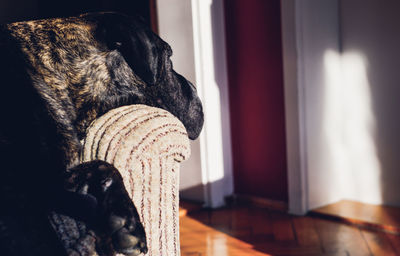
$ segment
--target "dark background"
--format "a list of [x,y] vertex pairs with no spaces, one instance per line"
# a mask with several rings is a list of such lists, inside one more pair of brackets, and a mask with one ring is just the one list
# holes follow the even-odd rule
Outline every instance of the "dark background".
[[155,0],[70,0],[66,1],[46,0],[0,0],[0,23],[9,23],[11,22],[46,18],[75,16],[84,13],[90,12],[111,11],[120,12],[129,15],[140,15],[156,32],[157,22],[155,12]]

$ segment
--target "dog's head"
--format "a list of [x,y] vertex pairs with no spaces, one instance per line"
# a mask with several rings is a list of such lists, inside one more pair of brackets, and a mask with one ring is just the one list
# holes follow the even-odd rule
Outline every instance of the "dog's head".
[[178,73],[174,71],[170,58],[172,54],[170,46],[154,33],[138,18],[115,13],[97,13],[83,15],[85,19],[95,20],[97,27],[96,35],[105,45],[110,50],[115,50],[119,51],[132,70],[146,85],[145,94],[147,98],[146,103],[156,107],[162,108],[170,112],[180,119],[186,128],[190,138],[194,139],[198,137],[203,125],[203,114],[202,105],[195,88],[191,83]]

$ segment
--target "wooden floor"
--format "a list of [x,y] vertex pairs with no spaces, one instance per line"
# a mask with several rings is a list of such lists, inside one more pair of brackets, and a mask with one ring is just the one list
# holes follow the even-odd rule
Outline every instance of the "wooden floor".
[[385,231],[393,233],[400,234],[400,208],[369,204],[346,200],[344,200],[313,210],[312,214],[319,216],[354,224],[377,230]]
[[198,210],[188,213],[180,218],[181,251],[183,256],[234,256],[297,255],[301,256],[322,255],[332,256],[341,255],[358,255],[362,256],[369,255],[400,255],[400,236],[360,229],[356,227],[314,217],[299,217],[260,208],[249,208],[236,206],[230,208],[215,210]]

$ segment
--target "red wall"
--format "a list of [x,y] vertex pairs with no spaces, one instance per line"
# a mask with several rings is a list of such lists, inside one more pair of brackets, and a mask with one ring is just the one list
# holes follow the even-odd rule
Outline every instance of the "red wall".
[[235,189],[236,193],[253,195],[276,200],[288,201],[285,137],[282,50],[281,37],[280,0],[225,0],[225,16],[227,41],[228,71],[230,98]]

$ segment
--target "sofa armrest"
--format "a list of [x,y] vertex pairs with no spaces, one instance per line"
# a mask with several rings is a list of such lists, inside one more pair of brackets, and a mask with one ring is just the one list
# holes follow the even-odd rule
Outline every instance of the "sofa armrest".
[[149,251],[147,255],[180,255],[179,238],[179,163],[190,156],[190,147],[186,130],[179,120],[167,111],[160,109],[143,105],[131,105],[115,109],[107,113],[93,122],[89,128],[83,144],[84,148],[82,156],[82,162],[98,159],[106,161],[114,165],[120,172],[124,180],[125,186],[137,209],[146,232]]

